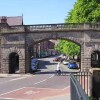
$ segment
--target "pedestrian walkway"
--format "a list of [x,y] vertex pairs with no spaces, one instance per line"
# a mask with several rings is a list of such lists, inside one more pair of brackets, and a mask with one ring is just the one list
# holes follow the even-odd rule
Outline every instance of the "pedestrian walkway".
[[6,74],[0,73],[0,78],[7,77],[18,77],[27,76],[31,76],[33,74]]

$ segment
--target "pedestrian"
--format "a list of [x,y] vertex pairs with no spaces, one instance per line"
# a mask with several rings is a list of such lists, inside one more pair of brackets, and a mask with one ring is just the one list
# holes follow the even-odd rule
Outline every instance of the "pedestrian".
[[56,71],[57,73],[57,75],[61,75],[61,70],[60,69],[61,65],[60,67],[60,62],[58,62]]

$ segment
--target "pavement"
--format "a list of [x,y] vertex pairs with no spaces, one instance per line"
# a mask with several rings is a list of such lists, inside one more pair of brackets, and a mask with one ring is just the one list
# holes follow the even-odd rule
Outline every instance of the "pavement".
[[20,77],[25,76],[29,76],[34,75],[29,73],[27,74],[8,74],[0,73],[0,78],[7,77]]

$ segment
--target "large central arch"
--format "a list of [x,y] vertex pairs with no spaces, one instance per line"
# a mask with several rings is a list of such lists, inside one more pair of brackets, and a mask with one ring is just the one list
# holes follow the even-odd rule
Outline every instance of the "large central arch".
[[[54,40],[64,40],[69,41],[76,44],[80,47],[80,52],[81,54],[81,49],[82,41],[81,41],[77,39],[72,38],[74,39],[73,40],[66,38],[56,38],[58,39],[52,39]],[[32,45],[34,49],[34,45],[35,45],[39,46],[37,45],[44,41],[46,41],[53,40],[50,38],[51,39],[45,38],[47,39],[40,40],[33,43],[33,46],[32,44],[31,47],[32,49]],[[79,66],[81,69],[81,59],[79,63],[80,66]],[[81,58],[81,55],[79,55],[79,58]],[[30,50],[33,51],[35,50]],[[80,42],[79,43],[79,41],[80,41]]]
[[[36,37],[36,34],[34,39],[34,33],[32,34],[31,32],[29,36],[28,34],[28,39],[29,37],[32,39],[28,40],[27,39],[28,43],[26,44],[30,43],[32,44],[28,44],[30,45],[26,47],[26,51],[28,49],[29,50],[26,55],[27,55],[29,59],[26,59],[27,65],[28,66],[30,66],[30,63],[29,63],[31,59],[30,60],[31,56],[31,53],[30,53],[32,50],[32,46],[39,43],[43,41],[55,39],[53,40],[58,39],[60,39],[70,41],[80,46],[81,50],[80,48],[80,55],[81,57],[81,54],[85,53],[83,52],[84,50],[84,42],[79,38],[77,38],[82,36],[82,34],[77,36],[78,35],[74,34],[78,32],[73,33],[75,32],[68,32],[68,35],[67,32],[62,33],[64,32],[59,33],[61,32],[57,33],[38,33]],[[80,62],[79,66],[80,64],[80,69],[83,65],[84,64]],[[26,67],[26,69],[30,71],[30,68]],[[80,57],[81,59],[80,61],[84,60],[83,59],[84,58]],[[40,35],[41,38],[39,38],[39,35]],[[71,35],[70,34],[72,34],[72,38]],[[38,36],[38,39],[35,38],[37,38]],[[50,35],[47,35],[48,34]]]

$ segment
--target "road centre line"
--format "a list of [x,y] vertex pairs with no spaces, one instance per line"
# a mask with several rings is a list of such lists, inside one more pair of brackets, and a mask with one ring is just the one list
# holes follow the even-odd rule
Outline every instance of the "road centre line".
[[55,75],[51,75],[51,76],[41,81],[37,82],[32,85],[34,85],[44,82],[49,79],[53,77]]
[[47,80],[48,79],[45,79],[43,80],[33,84],[34,85],[41,83]]
[[54,77],[54,75],[52,75],[48,78],[50,78]]
[[68,88],[70,88],[70,86],[68,86],[62,89],[63,90],[64,90]]

